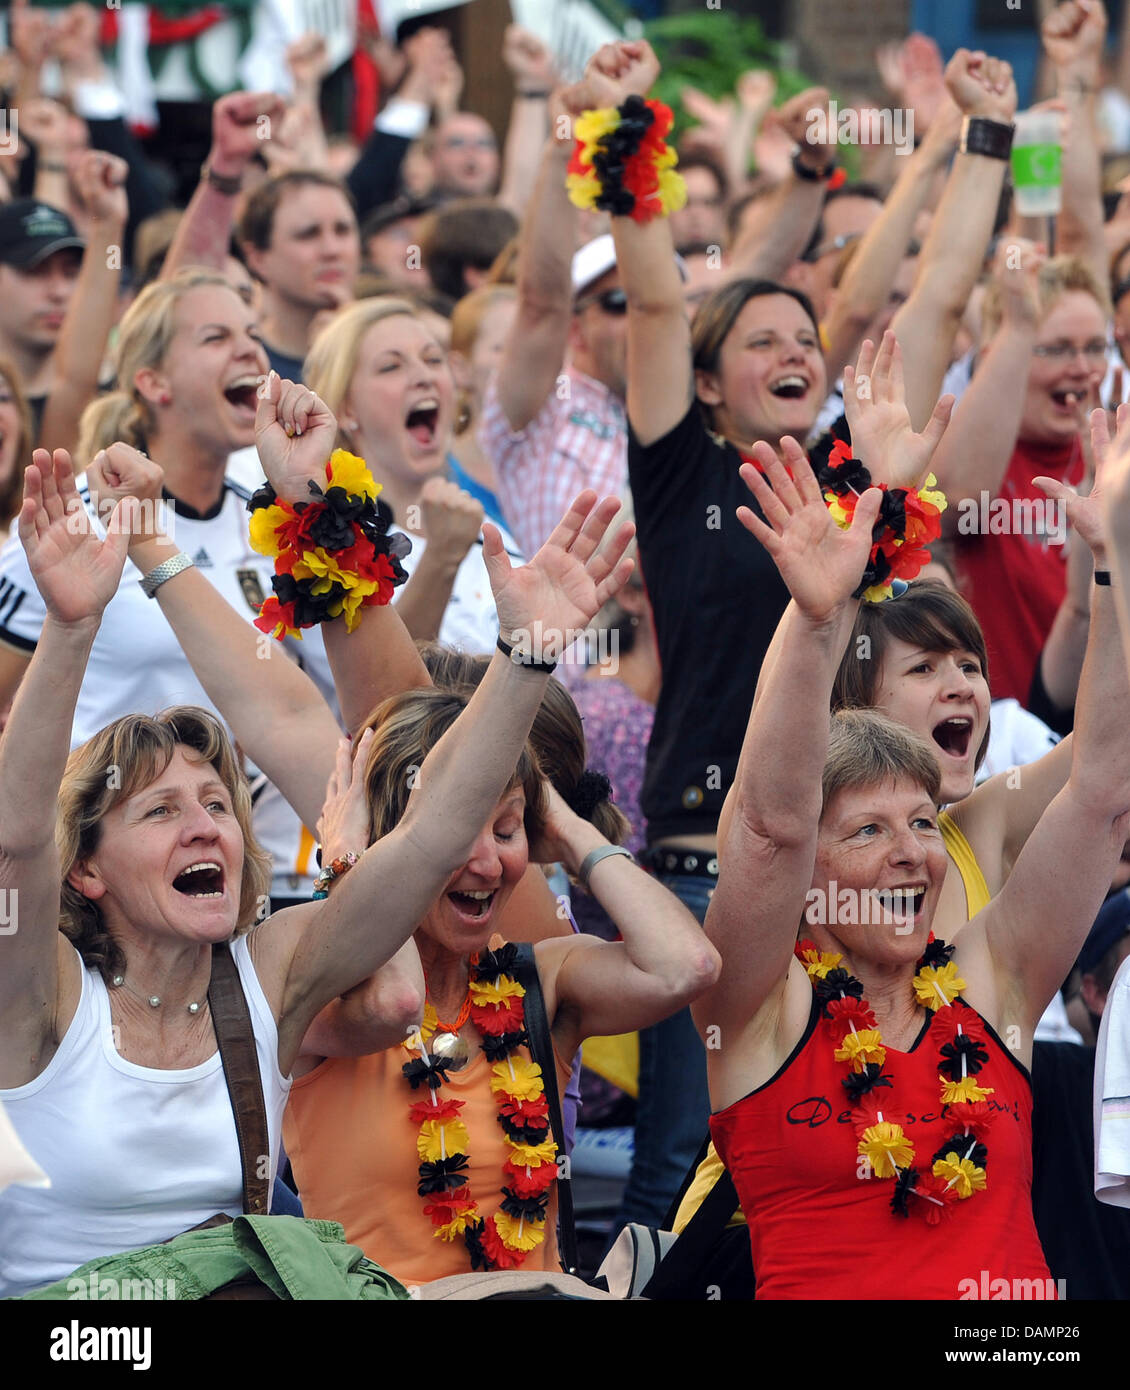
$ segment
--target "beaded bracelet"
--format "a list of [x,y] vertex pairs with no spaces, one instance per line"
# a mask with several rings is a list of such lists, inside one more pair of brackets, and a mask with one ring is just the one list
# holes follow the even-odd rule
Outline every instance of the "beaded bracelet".
[[361,855],[350,850],[340,857],[333,860],[329,866],[323,869],[315,880],[312,896],[314,900],[323,900],[328,898],[330,885],[360,861]]

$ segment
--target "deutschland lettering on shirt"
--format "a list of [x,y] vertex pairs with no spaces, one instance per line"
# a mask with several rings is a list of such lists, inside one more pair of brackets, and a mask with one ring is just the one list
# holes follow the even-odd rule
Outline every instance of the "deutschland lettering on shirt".
[[[852,1110],[846,1109],[836,1114],[830,1101],[825,1096],[810,1096],[793,1103],[786,1112],[785,1119],[790,1125],[807,1127],[811,1129],[819,1128],[834,1117],[836,1124],[850,1124],[856,1118]],[[900,1123],[907,1127],[919,1122],[926,1124],[942,1119],[948,1107],[943,1107],[938,1111],[928,1111],[918,1116],[910,1110],[900,1113]],[[1020,1119],[1017,1103],[1005,1104],[988,1097],[985,1102],[991,1111],[1010,1113],[1018,1123]]]

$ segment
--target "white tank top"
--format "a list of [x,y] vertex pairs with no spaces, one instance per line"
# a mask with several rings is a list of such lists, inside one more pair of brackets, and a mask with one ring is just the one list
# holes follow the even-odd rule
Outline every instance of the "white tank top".
[[[223,1211],[235,1217],[242,1212],[241,1166],[234,1118],[218,1051],[201,1064],[188,1069],[164,1070],[139,1066],[121,1057],[114,1046],[108,990],[98,971],[83,968],[76,951],[74,958],[82,971],[81,997],[74,1018],[45,1072],[24,1086],[0,1091],[0,1097],[21,1140],[52,1181],[49,1190],[14,1186],[0,1193],[0,1298],[17,1295],[59,1280],[90,1259],[161,1242]],[[252,964],[245,937],[231,943],[252,1020],[268,1123],[272,1182],[279,1159],[282,1116],[291,1084],[278,1070],[276,1025]]]

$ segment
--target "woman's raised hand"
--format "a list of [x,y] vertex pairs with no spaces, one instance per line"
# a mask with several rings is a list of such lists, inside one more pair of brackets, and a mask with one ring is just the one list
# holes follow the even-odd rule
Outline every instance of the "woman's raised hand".
[[906,402],[901,350],[893,333],[887,330],[877,353],[870,339],[863,342],[855,368],[846,366],[843,377],[845,413],[851,436],[853,453],[869,470],[874,481],[911,489],[920,486],[928,474],[930,462],[949,422],[955,399],[951,394],[941,397],[921,434],[913,430]]
[[802,613],[814,623],[829,621],[859,586],[871,549],[873,527],[878,516],[882,493],[876,488],[868,488],[858,500],[849,530],[838,527],[827,507],[810,464],[797,441],[787,435],[781,440],[782,463],[768,444],[758,442],[752,452],[768,479],[751,463],[743,464],[739,473],[765,515],[764,522],[745,506],[737,509],[738,520],[766,548]]
[[363,853],[370,843],[370,818],[365,775],[368,754],[373,738],[373,730],[367,729],[355,744],[343,737],[339,742],[335,767],[328,781],[322,812],[316,827],[324,868],[348,852]]
[[611,523],[622,506],[618,498],[608,497],[598,503],[595,491],[582,492],[542,547],[528,563],[518,568],[511,567],[498,529],[488,522],[483,524],[483,551],[498,613],[500,634],[536,660],[555,661],[610,597],[619,592],[635,565],[624,553],[636,530],[631,522],[622,523],[602,548]]
[[94,534],[91,520],[77,492],[70,455],[64,450],[36,449],[24,479],[24,502],[18,518],[18,531],[34,579],[51,618],[62,624],[99,623],[104,609],[117,592],[126,556],[132,513],[137,504],[127,501],[118,502],[108,522],[105,541]]
[[[164,506],[162,499],[163,469],[131,445],[119,441],[98,452],[87,468],[86,479],[95,513],[106,525],[115,507],[124,499],[135,498],[142,504],[134,510],[128,542],[131,547],[164,534]],[[169,502],[170,510],[176,505]]]
[[337,420],[323,401],[305,385],[282,379],[273,370],[260,386],[255,425],[256,446],[267,478],[279,497],[293,504],[312,499],[307,484],[312,480],[323,486],[325,482],[325,467],[335,447],[337,435]]
[[1123,455],[1130,440],[1130,404],[1120,402],[1115,411],[1109,412],[1100,408],[1093,411],[1090,417],[1090,437],[1093,466],[1092,488],[1086,497],[1058,479],[1048,476],[1037,476],[1031,480],[1045,495],[1063,506],[1070,526],[1090,548],[1097,569],[1106,569],[1107,559],[1104,509],[1106,498],[1108,459],[1112,454],[1110,423],[1113,416]]

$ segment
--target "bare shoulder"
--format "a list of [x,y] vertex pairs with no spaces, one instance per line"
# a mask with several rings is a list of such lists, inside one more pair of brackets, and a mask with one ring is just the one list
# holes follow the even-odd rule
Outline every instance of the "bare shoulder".
[[246,938],[249,952],[260,984],[276,1019],[281,1017],[291,965],[298,947],[317,912],[318,903],[310,903],[288,908],[273,914],[251,928]]

